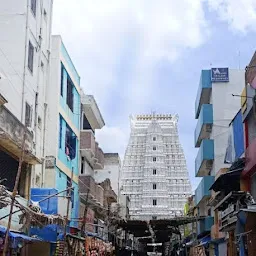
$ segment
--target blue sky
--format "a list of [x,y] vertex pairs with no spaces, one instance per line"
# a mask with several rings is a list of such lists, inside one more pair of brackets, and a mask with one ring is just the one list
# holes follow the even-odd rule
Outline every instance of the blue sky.
[[129,114],[149,113],[153,111],[179,115],[179,123],[180,139],[184,149],[191,181],[194,189],[199,180],[194,178],[194,161],[197,151],[194,147],[194,130],[196,123],[194,119],[194,103],[198,86],[201,69],[216,67],[245,68],[254,52],[256,43],[256,0],[107,0],[76,0],[71,3],[67,0],[54,0],[53,33],[61,35],[75,65],[81,77],[81,84],[87,94],[94,94],[105,120],[106,126],[96,134],[104,152],[118,152],[122,157],[129,138]]

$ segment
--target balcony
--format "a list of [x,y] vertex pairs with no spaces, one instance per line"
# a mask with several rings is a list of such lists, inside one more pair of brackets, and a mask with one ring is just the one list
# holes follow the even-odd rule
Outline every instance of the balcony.
[[203,104],[201,108],[201,109],[198,120],[194,135],[195,139],[195,147],[199,147],[201,143],[202,139],[209,139],[212,130],[213,120],[213,109],[212,104]]
[[195,192],[195,204],[198,205],[202,200],[206,200],[207,199],[211,196],[209,189],[212,185],[214,182],[214,176],[206,176],[204,177],[203,177]]
[[97,104],[93,96],[91,95],[86,95],[83,93],[82,92],[81,99],[82,109],[93,130],[97,129],[101,129],[105,124],[102,116],[99,109]]
[[95,198],[95,183],[94,179],[90,176],[79,176],[79,190],[80,194],[83,194],[86,198],[86,196],[88,192],[89,189],[89,195],[91,198]]
[[85,200],[87,196],[88,188],[89,190],[89,199],[95,201],[95,203],[102,205],[103,205],[104,199],[104,190],[101,186],[96,183],[93,177],[89,176],[79,176],[79,192],[81,197]]
[[202,70],[201,73],[200,81],[196,99],[195,104],[195,118],[197,119],[199,115],[201,108],[202,104],[209,104],[210,102],[211,92],[212,88],[211,77],[211,70]]
[[211,229],[214,223],[214,218],[210,216],[208,216],[204,219],[199,221],[197,225],[197,233],[198,235],[204,233],[204,232],[208,232],[212,230]]
[[96,158],[95,169],[103,169],[104,167],[104,154],[101,148],[99,147],[97,141],[95,147],[95,151],[96,155],[95,153]]
[[95,139],[93,132],[90,130],[81,130],[80,133],[80,148],[81,156],[86,157],[86,159],[92,164],[90,165],[94,165],[95,161],[96,150]]
[[[0,145],[14,156],[18,158],[20,157],[22,150],[22,144],[24,133],[25,126],[6,108],[2,105],[0,108],[0,125],[1,123],[0,132]],[[34,165],[42,162],[36,157],[33,152],[33,133],[27,129],[25,135],[26,133],[25,147],[24,162]]]
[[203,139],[202,142],[198,152],[197,156],[195,160],[195,175],[196,177],[200,177],[204,176],[209,175],[210,172],[213,164],[214,156],[214,141],[209,139]]

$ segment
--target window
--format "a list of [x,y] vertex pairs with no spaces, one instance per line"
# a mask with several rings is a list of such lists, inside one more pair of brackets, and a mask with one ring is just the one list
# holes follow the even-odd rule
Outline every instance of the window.
[[27,127],[31,127],[32,119],[31,121],[32,113],[31,107],[26,101],[25,114],[25,126]]
[[63,96],[63,82],[64,78],[63,80],[64,72],[64,67],[62,63],[61,64],[61,83],[60,88],[61,92],[61,96]]
[[59,121],[59,148],[62,148],[62,119],[60,116]]
[[72,112],[73,112],[73,84],[70,78],[68,76],[67,83],[67,95],[66,102]]
[[156,169],[153,169],[153,175],[156,175]]
[[41,68],[44,73],[44,64],[42,60],[41,62]]
[[31,10],[34,16],[36,16],[36,8],[37,2],[36,1],[38,0],[31,0]]
[[153,150],[156,150],[156,146],[153,146]]
[[157,220],[157,216],[152,216],[152,220]]
[[153,162],[156,162],[156,157],[153,157]]
[[85,173],[84,172],[84,161],[82,159],[81,166],[81,174]]
[[76,137],[69,126],[67,124],[66,126],[66,130],[65,147],[65,151],[66,155],[70,157],[71,160],[75,158],[76,156]]
[[155,199],[153,199],[153,205],[156,206],[157,204],[157,200]]
[[36,175],[36,182],[35,180],[36,186],[40,186],[40,176],[38,175]]
[[47,19],[47,13],[45,9],[44,10],[43,12],[45,20]]
[[154,182],[153,187],[154,191],[156,188],[156,184]]
[[153,141],[156,141],[156,137],[153,137]]
[[42,127],[42,120],[40,116],[38,118],[38,128],[41,129]]
[[33,73],[33,65],[34,51],[34,47],[30,41],[29,40],[28,55],[28,66],[29,70]]

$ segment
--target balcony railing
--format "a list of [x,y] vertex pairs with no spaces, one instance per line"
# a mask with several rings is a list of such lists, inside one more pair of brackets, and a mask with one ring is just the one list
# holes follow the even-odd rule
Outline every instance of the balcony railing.
[[80,133],[80,146],[81,156],[86,157],[86,158],[94,168],[95,169],[103,169],[104,167],[104,154],[101,148],[99,147],[98,142],[95,141],[95,137],[93,132],[90,130],[81,130]]
[[203,177],[197,188],[195,192],[195,204],[197,205],[203,200],[208,200],[206,199],[210,198],[211,194],[209,190],[209,189],[212,185],[214,182],[214,176],[207,176]]
[[200,80],[197,96],[195,103],[195,115],[196,119],[198,118],[202,104],[208,104],[210,103],[211,91],[212,87],[211,80],[211,71],[209,70],[202,70]]
[[201,108],[201,109],[194,135],[195,139],[195,147],[199,147],[201,143],[202,139],[209,139],[212,130],[213,120],[213,109],[212,104],[203,104]]
[[204,139],[202,142],[198,152],[197,156],[195,160],[195,175],[196,177],[200,177],[204,176],[209,175],[210,172],[213,164],[214,156],[214,141],[209,139]]
[[23,137],[24,135],[24,130],[26,129],[25,151],[24,160],[26,162],[33,165],[36,164],[40,163],[40,159],[39,159],[34,155],[33,150],[33,134],[27,129],[25,127],[9,110],[4,107],[6,106],[1,106],[0,109],[0,145],[12,154],[19,158],[21,154]]
[[101,205],[103,205],[104,199],[104,190],[101,186],[96,183],[93,177],[89,176],[79,176],[79,191],[81,195],[85,199],[87,195],[88,190],[89,188],[89,199],[90,199]]
[[88,161],[92,164],[94,164],[95,153],[95,140],[93,132],[90,130],[81,130],[80,133],[80,148],[81,156],[82,156],[86,157]]

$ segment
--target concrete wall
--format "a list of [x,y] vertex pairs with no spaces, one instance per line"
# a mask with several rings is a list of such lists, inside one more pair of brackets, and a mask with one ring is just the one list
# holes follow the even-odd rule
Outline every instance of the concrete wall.
[[83,174],[80,173],[80,175],[88,176],[88,175],[94,178],[94,169],[88,164],[86,160],[83,162]]
[[228,165],[224,164],[224,160],[228,141],[229,129],[229,125],[232,120],[235,116],[239,110],[241,106],[241,97],[233,97],[232,94],[241,95],[244,85],[244,70],[229,70],[229,75],[230,79],[228,83],[212,83],[212,96],[211,100],[213,105],[213,126],[212,130],[211,139],[214,139],[214,147],[215,157],[212,171],[212,175],[214,175],[218,172],[220,168],[228,167]]
[[103,182],[106,178],[110,179],[112,188],[116,194],[117,195],[119,195],[119,179],[120,175],[121,163],[118,153],[107,153],[105,154],[104,155],[104,169],[102,170],[96,170],[95,173],[95,181],[98,183]]

